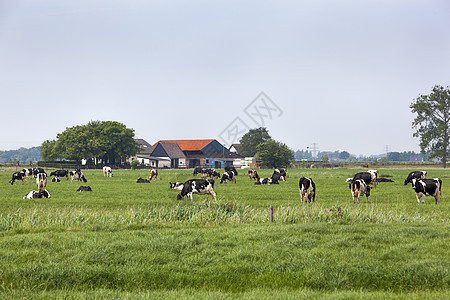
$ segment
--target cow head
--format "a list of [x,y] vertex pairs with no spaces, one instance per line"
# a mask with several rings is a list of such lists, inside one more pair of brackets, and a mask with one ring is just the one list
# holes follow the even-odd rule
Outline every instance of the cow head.
[[367,184],[365,193],[366,197],[369,197],[370,195],[370,191],[372,188],[372,187],[368,185]]

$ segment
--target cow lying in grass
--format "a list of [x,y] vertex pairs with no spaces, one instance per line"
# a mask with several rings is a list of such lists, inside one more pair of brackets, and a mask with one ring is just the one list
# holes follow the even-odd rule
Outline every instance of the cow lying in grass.
[[89,186],[80,186],[77,190],[77,192],[88,191],[92,191],[91,187]]
[[150,181],[146,179],[140,178],[138,178],[137,181],[137,183],[150,183]]
[[47,190],[45,189],[41,191],[31,191],[26,195],[22,198],[24,199],[28,199],[43,198],[51,198],[51,196]]
[[256,185],[273,184],[279,184],[279,182],[278,181],[271,178],[258,178],[255,182],[254,184]]

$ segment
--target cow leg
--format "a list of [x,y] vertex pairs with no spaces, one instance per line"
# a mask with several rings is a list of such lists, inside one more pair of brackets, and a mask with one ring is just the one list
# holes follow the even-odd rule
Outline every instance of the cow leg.
[[435,204],[438,204],[440,200],[439,197],[440,199],[439,194],[438,192],[437,195],[433,196],[435,197]]
[[424,205],[425,203],[425,199],[426,195],[424,194],[423,193],[422,202]]
[[416,195],[416,196],[418,203],[419,205],[420,203],[420,196],[417,192]]
[[216,193],[213,191],[211,191],[210,196],[211,194],[211,199],[215,201],[216,201]]

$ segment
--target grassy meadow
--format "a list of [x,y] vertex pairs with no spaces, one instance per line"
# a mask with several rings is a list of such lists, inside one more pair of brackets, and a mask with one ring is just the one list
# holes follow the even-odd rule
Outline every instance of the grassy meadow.
[[[169,183],[193,178],[191,170],[160,170],[158,179],[150,183],[136,184],[137,177],[148,178],[149,170],[113,170],[113,178],[104,177],[101,170],[84,171],[88,183],[71,182],[64,179],[59,183],[48,182],[47,189],[52,197],[48,199],[22,199],[29,191],[38,189],[33,178],[29,178],[27,183],[9,184],[14,169],[0,169],[1,202],[0,207],[0,296],[10,298],[206,298],[213,299],[296,298],[375,299],[384,298],[407,299],[448,299],[450,276],[449,226],[450,170],[435,168],[378,168],[380,177],[390,178],[394,183],[379,183],[376,189],[371,191],[370,203],[363,197],[360,204],[354,204],[345,179],[362,170],[355,168],[288,170],[288,180],[277,185],[258,186],[248,179],[245,170],[240,171],[236,183],[216,184],[217,202],[210,202],[210,195],[194,195],[194,200],[176,200],[177,191],[169,190]],[[418,205],[412,186],[402,184],[411,170],[426,170],[429,178],[440,177],[443,182],[441,202],[435,206],[433,197],[426,197],[426,203]],[[316,203],[301,204],[297,180],[302,176],[312,177],[317,184]],[[80,185],[91,185],[92,192],[75,192]],[[261,177],[270,177],[272,170],[257,170]],[[270,223],[269,208],[274,206],[274,222]]]

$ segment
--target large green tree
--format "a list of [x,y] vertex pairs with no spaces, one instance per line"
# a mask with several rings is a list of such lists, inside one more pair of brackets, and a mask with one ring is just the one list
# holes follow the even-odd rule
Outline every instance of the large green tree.
[[242,144],[240,151],[241,155],[249,157],[255,156],[257,152],[257,146],[271,139],[267,129],[265,127],[262,127],[258,128],[249,130],[240,140],[241,146]]
[[41,156],[45,159],[63,158],[71,160],[80,161],[84,159],[94,158],[101,159],[105,162],[114,163],[122,158],[134,155],[138,150],[134,137],[134,130],[127,128],[124,124],[114,121],[92,121],[85,125],[79,125],[68,128],[57,136],[57,141],[45,141],[41,147],[44,147],[44,152]]
[[288,167],[294,159],[294,153],[288,146],[283,143],[275,141],[271,139],[267,141],[258,145],[257,148],[257,157],[267,164],[271,167],[275,168],[284,167]]
[[432,92],[428,95],[421,95],[413,101],[413,102],[410,106],[411,111],[417,115],[412,123],[413,128],[417,130],[413,134],[414,137],[419,137],[420,141],[420,147],[422,152],[429,152],[430,154],[429,158],[440,158],[444,169],[446,166],[447,159],[449,156],[449,145],[450,101],[450,87],[445,88],[441,86],[437,85],[433,87]]
[[55,144],[56,146],[56,140],[45,140],[40,147],[40,155],[43,160],[49,160],[53,161],[59,158],[57,152],[55,151],[56,149]]

